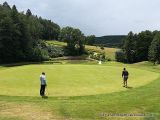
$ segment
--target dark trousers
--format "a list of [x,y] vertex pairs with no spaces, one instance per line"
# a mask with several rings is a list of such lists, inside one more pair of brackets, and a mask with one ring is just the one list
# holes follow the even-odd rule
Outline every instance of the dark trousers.
[[40,95],[43,96],[45,95],[45,89],[46,85],[41,85],[40,91]]

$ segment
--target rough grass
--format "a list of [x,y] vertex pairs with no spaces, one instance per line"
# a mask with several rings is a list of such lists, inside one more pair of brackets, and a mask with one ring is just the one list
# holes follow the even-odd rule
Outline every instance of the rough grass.
[[86,45],[86,49],[92,51],[98,52],[99,53],[103,53],[104,52],[106,56],[112,60],[115,60],[115,53],[121,49],[115,48],[110,48],[104,47],[104,50],[103,50],[99,47]]
[[8,103],[4,102],[5,103],[1,103],[1,107],[4,108],[0,111],[0,115],[1,117],[0,120],[1,120],[2,117],[3,120],[7,116],[8,118],[6,119],[19,119],[30,120],[28,119],[33,120],[50,120],[54,118],[53,113],[48,110],[44,108],[29,104],[23,104],[19,103],[19,104],[12,103]]
[[[160,120],[160,91],[159,87],[160,83],[160,76],[143,85],[138,86],[131,89],[127,89],[124,91],[97,94],[93,95],[85,95],[85,91],[83,96],[51,96],[47,99],[42,99],[37,96],[15,96],[16,93],[12,92],[13,95],[0,95],[0,120],[31,120],[34,115],[38,118],[43,118],[43,113],[49,118],[54,120],[64,120],[68,119],[79,120],[92,120],[96,119],[101,120]],[[109,67],[118,68],[127,67],[129,71],[133,70],[132,74],[136,73],[137,75],[136,70],[141,71],[144,77],[150,75],[155,78],[155,75],[159,75],[159,66],[154,66],[147,62],[142,63],[133,65],[126,65],[114,62],[110,62],[103,66],[97,66],[101,68]],[[17,67],[4,67],[5,69],[0,70],[0,72],[8,70],[21,70]],[[137,113],[137,116],[108,116],[109,115],[119,115],[124,115],[131,115],[129,114],[136,115]],[[31,73],[27,71],[28,76],[32,76],[38,69]],[[144,80],[142,76],[142,78],[135,82],[138,83]],[[27,66],[21,66],[25,70]],[[3,92],[1,89],[0,94],[5,91],[3,88]],[[17,89],[21,89],[17,84]],[[68,95],[68,90],[64,92]],[[27,67],[33,67],[31,64]],[[17,72],[14,76],[18,76]],[[97,76],[97,73],[92,75]],[[39,85],[36,86],[38,90]],[[108,73],[111,75],[113,72]],[[63,66],[69,66],[68,64]],[[76,66],[75,64],[70,66]],[[62,77],[62,74],[58,75]],[[150,78],[148,77],[144,78],[146,79]],[[130,82],[133,79],[129,79]],[[39,81],[36,81],[36,85]],[[7,113],[3,112],[7,110]],[[138,116],[138,115],[145,115],[143,116]],[[86,66],[84,65],[78,65],[81,66]],[[100,85],[101,83],[96,82]],[[18,110],[19,112],[14,113]],[[90,66],[95,66],[94,64]],[[4,75],[2,73],[1,77]],[[49,77],[49,74],[46,75]],[[53,76],[55,75],[53,72]],[[2,80],[0,77],[0,81]],[[13,88],[12,86],[9,88]],[[14,116],[14,114],[18,114]],[[38,79],[39,75],[37,78]],[[49,78],[48,81],[49,83]]]

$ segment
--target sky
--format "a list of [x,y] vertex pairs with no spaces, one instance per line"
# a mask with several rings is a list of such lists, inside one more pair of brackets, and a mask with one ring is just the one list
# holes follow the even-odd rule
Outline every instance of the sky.
[[114,35],[124,35],[128,34],[129,31],[134,31],[132,32],[137,33],[146,30],[160,30],[160,0],[0,0],[0,4],[1,4],[5,1],[6,1],[11,5],[15,4],[18,10],[21,11],[25,11],[29,8],[32,12],[32,14],[37,15],[43,17],[41,18],[49,19],[56,23],[62,27],[71,26],[77,28],[78,28],[86,35],[91,35],[93,34],[97,36]]

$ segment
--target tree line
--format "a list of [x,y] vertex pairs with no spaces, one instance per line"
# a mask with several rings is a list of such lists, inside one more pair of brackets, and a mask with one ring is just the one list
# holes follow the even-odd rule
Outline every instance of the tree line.
[[[64,50],[67,54],[65,55],[80,55],[85,53],[85,44],[90,44],[94,38],[92,37],[94,36],[86,36],[78,29],[71,27],[65,27],[61,29],[59,25],[50,20],[44,19],[35,15],[34,16],[29,8],[26,12],[26,13],[18,11],[15,5],[11,6],[6,2],[5,2],[1,5],[0,3],[0,63],[28,61],[37,61],[48,60],[49,57],[57,56],[61,56],[63,54],[57,55],[57,51],[62,51],[59,53],[63,53]],[[67,42],[67,47],[62,50],[55,46],[47,45],[49,44],[44,45],[44,42],[41,40],[55,40]],[[50,53],[55,53],[56,51],[56,55],[54,55]]]
[[129,32],[127,36],[123,42],[123,46],[121,51],[116,52],[116,57],[117,61],[121,62],[132,63],[144,61],[148,61],[148,60],[155,63],[160,63],[160,31],[153,31],[145,30],[147,31],[143,31],[137,34],[135,32],[135,35],[132,31],[130,32]]
[[38,61],[43,59],[43,51],[41,51],[41,49],[39,45],[40,41],[40,39],[58,39],[58,34],[59,36],[60,29],[59,25],[56,24],[49,20],[43,19],[39,17],[32,15],[31,11],[28,9],[26,13],[20,12],[19,13],[15,5],[14,4],[11,8],[6,1],[2,4],[4,5],[0,5],[0,62],[10,62],[29,61]]
[[126,36],[124,35],[112,35],[108,36],[96,37],[96,38],[93,44],[99,46],[108,47],[112,47],[121,48],[123,43],[123,39],[124,40]]

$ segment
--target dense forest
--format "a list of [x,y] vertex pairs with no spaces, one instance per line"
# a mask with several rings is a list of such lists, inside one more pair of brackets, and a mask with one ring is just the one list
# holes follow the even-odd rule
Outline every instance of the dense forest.
[[118,48],[122,47],[123,43],[123,39],[124,40],[126,36],[124,35],[110,35],[112,36],[108,36],[96,37],[95,40],[94,45],[108,47],[118,47]]
[[125,40],[121,51],[119,51],[116,53],[116,57],[117,61],[129,63],[132,63],[144,61],[148,61],[148,60],[155,63],[160,63],[160,31],[153,31],[145,30],[147,31],[143,31],[137,34],[132,33],[134,32],[129,32]]
[[[5,2],[1,5],[0,3],[0,63],[18,62],[27,61],[37,61],[48,60],[53,57],[57,57],[65,55],[80,55],[84,53],[85,52],[85,48],[84,44],[89,44],[95,37],[93,38],[89,36],[84,36],[84,34],[78,29],[70,27],[66,27],[61,29],[59,25],[50,20],[44,19],[35,15],[34,16],[29,8],[26,12],[26,13],[18,11],[15,5],[11,6],[6,2]],[[56,46],[51,45],[47,44],[48,43],[43,40],[55,40],[67,42],[67,47],[63,49]]]
[[39,17],[32,15],[31,11],[28,9],[26,13],[20,12],[19,13],[15,5],[14,4],[11,8],[6,1],[2,4],[4,5],[0,5],[0,62],[10,62],[29,61],[38,61],[42,60],[45,56],[45,51],[42,51],[40,46],[40,39],[58,39],[58,34],[59,36],[60,29],[59,25],[58,25],[53,22],[49,20],[43,19]]

